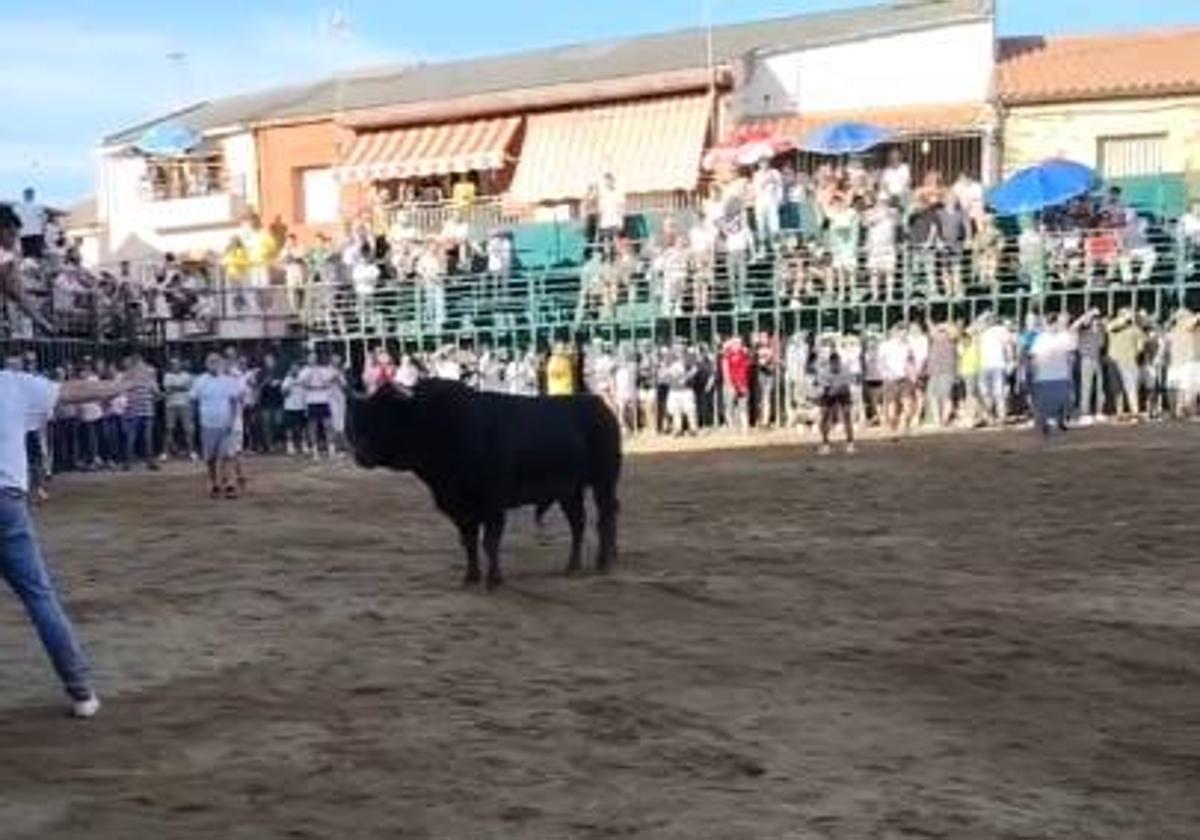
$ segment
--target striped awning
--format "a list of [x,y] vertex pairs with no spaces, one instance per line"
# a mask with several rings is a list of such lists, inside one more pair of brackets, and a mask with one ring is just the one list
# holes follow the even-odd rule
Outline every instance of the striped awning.
[[610,171],[621,190],[629,194],[695,189],[710,118],[710,99],[699,95],[587,108],[531,116],[528,120],[521,156],[510,192],[515,201],[529,203],[581,198]]
[[994,118],[991,107],[980,103],[961,103],[957,104],[925,105],[838,112],[815,112],[782,114],[750,119],[738,127],[742,131],[768,131],[779,136],[799,140],[815,129],[841,122],[858,122],[889,130],[899,137],[906,138],[974,133],[982,131]]
[[520,116],[445,124],[411,127],[358,134],[341,164],[334,172],[337,179],[344,182],[360,182],[499,169],[504,167],[508,159],[509,148],[520,122]]

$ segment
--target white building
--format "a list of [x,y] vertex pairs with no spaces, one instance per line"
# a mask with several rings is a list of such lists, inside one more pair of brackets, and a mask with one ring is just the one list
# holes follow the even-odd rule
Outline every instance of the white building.
[[[998,176],[996,113],[992,103],[996,36],[994,0],[945,0],[938,2],[894,3],[892,16],[882,11],[855,32],[818,30],[790,45],[763,48],[746,53],[736,71],[738,79],[731,105],[733,119],[739,123],[769,127],[788,136],[800,136],[823,124],[852,119],[892,129],[901,141],[908,141],[910,161],[919,169],[936,168],[951,179],[962,169],[991,182]],[[904,9],[914,13],[896,20]]]
[[193,118],[208,107],[202,104],[178,116],[182,125],[192,122],[203,142],[186,154],[167,156],[146,155],[136,147],[138,128],[106,139],[97,152],[97,222],[103,231],[99,257],[101,263],[150,260],[168,252],[181,255],[221,254],[245,218],[258,204],[258,163],[254,134],[249,123],[210,127]]

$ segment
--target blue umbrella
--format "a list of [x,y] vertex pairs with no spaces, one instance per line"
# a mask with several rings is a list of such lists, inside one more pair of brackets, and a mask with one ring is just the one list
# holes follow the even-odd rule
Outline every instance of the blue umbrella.
[[137,149],[146,154],[158,156],[176,156],[185,154],[200,144],[202,140],[201,136],[191,129],[177,122],[167,122],[155,125],[147,129],[134,144]]
[[890,131],[870,124],[851,122],[842,122],[829,124],[810,131],[800,144],[800,148],[809,152],[828,155],[842,155],[862,153],[890,139],[893,135]]
[[1018,171],[988,193],[987,202],[999,214],[1013,216],[1037,212],[1047,208],[1060,205],[1090,191],[1096,183],[1096,172],[1087,166],[1064,159],[1051,159]]

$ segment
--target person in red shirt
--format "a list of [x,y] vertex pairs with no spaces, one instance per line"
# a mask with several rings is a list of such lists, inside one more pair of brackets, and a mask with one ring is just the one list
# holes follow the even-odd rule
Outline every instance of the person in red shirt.
[[381,346],[374,352],[373,357],[369,357],[363,371],[362,377],[364,386],[368,394],[373,393],[386,384],[392,384],[395,379],[397,367],[388,351]]
[[721,357],[721,366],[726,426],[735,426],[744,433],[749,431],[749,403],[752,357],[740,337],[734,336],[723,345]]

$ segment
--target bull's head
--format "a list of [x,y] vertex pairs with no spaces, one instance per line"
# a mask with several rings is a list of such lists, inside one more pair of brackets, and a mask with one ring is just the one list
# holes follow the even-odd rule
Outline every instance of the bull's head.
[[356,462],[362,467],[368,469],[383,467],[399,470],[412,469],[414,457],[420,446],[416,433],[418,407],[416,394],[408,389],[388,384],[369,395],[352,394],[348,401],[347,424],[347,436],[353,448]]

